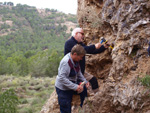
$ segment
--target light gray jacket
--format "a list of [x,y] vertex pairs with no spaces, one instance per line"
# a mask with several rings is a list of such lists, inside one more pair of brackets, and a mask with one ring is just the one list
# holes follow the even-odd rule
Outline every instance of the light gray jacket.
[[[69,76],[71,68],[68,63],[69,59],[70,59],[74,67],[75,65],[70,55],[70,53],[69,53],[65,55],[61,61],[59,65],[58,72],[58,74],[56,78],[55,85],[56,87],[62,90],[72,90],[76,91],[78,85],[76,84],[78,79],[79,80],[84,81],[87,83],[87,82],[82,73],[81,72],[81,68],[79,71],[76,75],[76,76],[71,77]],[[75,81],[76,82],[76,83],[73,82],[71,81]]]

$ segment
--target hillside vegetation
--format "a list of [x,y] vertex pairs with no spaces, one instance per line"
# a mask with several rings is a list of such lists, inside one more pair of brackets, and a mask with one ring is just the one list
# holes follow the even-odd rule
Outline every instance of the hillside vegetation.
[[67,30],[71,31],[73,29],[68,26],[68,22],[75,26],[77,25],[76,20],[76,16],[71,14],[67,15],[63,13],[53,9],[36,9],[35,7],[31,7],[26,5],[17,4],[16,6],[12,6],[2,5],[0,8],[0,63],[0,75],[9,74],[25,76],[29,74],[36,77],[41,76],[49,76],[51,77],[57,74],[57,70],[58,64],[63,55],[63,47],[66,40],[70,35]]
[[[46,101],[54,90],[54,88],[55,78],[44,77],[44,78],[39,77],[37,78],[29,76],[24,77],[6,76],[1,76],[0,83],[0,90],[1,88],[0,95],[0,113],[39,113],[39,112]],[[15,107],[15,111],[14,109]],[[19,106],[16,106],[17,105]]]
[[0,78],[1,76],[0,83],[0,113],[38,113],[42,108],[42,107],[54,89],[55,77],[52,77],[57,75],[58,67],[60,61],[63,56],[63,50],[65,41],[69,38],[72,29],[77,26],[77,20],[75,15],[69,14],[65,14],[54,9],[37,9],[34,7],[18,4],[15,7],[12,2],[6,3],[0,2]]

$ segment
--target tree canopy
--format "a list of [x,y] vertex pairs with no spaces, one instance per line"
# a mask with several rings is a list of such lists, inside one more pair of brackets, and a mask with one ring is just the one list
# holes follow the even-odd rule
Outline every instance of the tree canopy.
[[17,4],[17,5],[10,8],[2,6],[0,8],[1,21],[0,26],[0,75],[9,74],[19,75],[24,76],[31,74],[34,76],[53,76],[57,75],[57,70],[59,63],[59,62],[63,55],[63,49],[65,41],[67,40],[70,35],[70,34],[66,32],[68,26],[64,25],[65,22],[68,21],[75,23],[77,23],[76,16],[74,15],[68,15],[58,11],[54,9],[37,9],[33,7],[26,5]]

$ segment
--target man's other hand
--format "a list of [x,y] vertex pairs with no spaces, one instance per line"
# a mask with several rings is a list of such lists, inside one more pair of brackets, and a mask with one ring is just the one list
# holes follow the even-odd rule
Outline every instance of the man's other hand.
[[107,48],[110,46],[110,43],[108,42],[104,44],[104,47]]
[[81,93],[83,90],[83,86],[78,85],[77,90],[75,90],[79,93]]

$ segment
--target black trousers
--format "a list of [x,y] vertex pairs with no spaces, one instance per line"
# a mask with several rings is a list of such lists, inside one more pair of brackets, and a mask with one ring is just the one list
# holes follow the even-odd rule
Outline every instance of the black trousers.
[[84,85],[84,89],[83,92],[82,92],[79,94],[75,91],[71,90],[62,90],[56,87],[55,86],[58,97],[58,102],[60,106],[60,112],[63,113],[71,113],[71,105],[73,94],[79,95],[80,95],[81,104],[79,105],[82,107],[85,97],[87,97],[87,89]]

